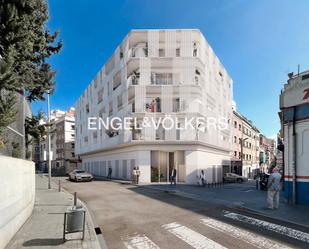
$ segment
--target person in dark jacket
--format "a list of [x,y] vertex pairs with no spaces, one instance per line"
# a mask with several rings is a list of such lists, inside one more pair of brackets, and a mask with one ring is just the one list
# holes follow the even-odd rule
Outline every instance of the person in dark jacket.
[[177,171],[174,167],[171,173],[170,180],[171,186],[174,182],[174,185],[176,185],[176,181]]
[[108,169],[108,175],[107,177],[110,181],[111,179],[112,173],[112,169],[110,166]]

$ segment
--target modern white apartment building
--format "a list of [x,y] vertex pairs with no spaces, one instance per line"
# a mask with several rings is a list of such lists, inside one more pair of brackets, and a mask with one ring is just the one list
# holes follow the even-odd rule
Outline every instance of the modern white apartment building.
[[[82,167],[96,175],[106,176],[109,167],[113,169],[112,177],[130,179],[133,167],[138,166],[141,172],[140,182],[163,182],[168,180],[173,166],[178,170],[177,182],[196,183],[200,171],[204,168],[209,182],[221,181],[223,167],[230,167],[232,128],[231,120],[232,116],[233,85],[232,80],[200,31],[196,29],[182,29],[180,30],[134,30],[130,32],[116,49],[112,56],[98,73],[76,103],[76,142],[75,153],[82,158]],[[133,117],[137,119],[137,128],[116,130],[110,129],[88,130],[89,117],[99,117],[105,119],[109,117]],[[198,122],[193,122],[193,129],[186,129],[185,119],[201,117],[207,121],[206,126],[202,128]],[[165,129],[159,119],[168,116],[175,124],[172,129]],[[156,121],[148,127],[138,130],[145,118]]]

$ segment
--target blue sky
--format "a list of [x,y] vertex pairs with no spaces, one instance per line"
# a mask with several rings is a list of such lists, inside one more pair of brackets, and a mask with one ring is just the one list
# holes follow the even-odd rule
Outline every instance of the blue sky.
[[[63,1],[49,0],[50,21],[48,25],[51,30],[59,29],[64,42],[64,46],[60,54],[54,56],[51,60],[53,67],[57,72],[55,94],[51,97],[52,108],[65,109],[74,106],[75,102],[130,29],[167,28],[197,28],[201,30],[217,55],[233,79],[234,83],[234,98],[237,103],[237,110],[254,122],[261,132],[268,136],[276,134],[280,126],[278,116],[278,96],[283,85],[287,78],[287,73],[292,71],[296,72],[298,63],[303,71],[309,69],[309,1],[305,0],[290,1],[284,0],[215,0],[211,1],[159,0],[153,1],[147,0],[107,1],[97,0],[79,1],[67,0]],[[32,105],[35,112],[40,109],[46,110],[46,102],[37,102]]]

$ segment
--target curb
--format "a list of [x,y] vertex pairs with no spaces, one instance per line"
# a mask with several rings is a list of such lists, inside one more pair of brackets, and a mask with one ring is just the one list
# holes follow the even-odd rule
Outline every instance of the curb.
[[309,226],[299,223],[290,220],[278,218],[277,217],[273,217],[264,213],[258,211],[254,209],[247,207],[243,205],[238,205],[240,206],[236,206],[232,207],[234,208],[241,211],[245,211],[254,215],[262,216],[263,217],[274,220],[281,222],[282,222],[296,226],[302,227],[303,229],[308,230],[309,228]]
[[[309,230],[309,226],[288,220],[285,219],[275,218],[253,209],[249,208],[242,204],[236,203],[230,203],[227,201],[218,199],[220,200],[212,202],[215,204],[220,204],[225,206],[229,208],[235,209],[239,211],[245,211],[254,215],[256,215],[264,217],[278,222],[282,222],[296,226],[298,226],[305,230]],[[151,187],[146,185],[142,185],[139,187],[142,187],[163,192],[170,194],[176,195],[178,196],[187,198],[200,201],[207,202],[205,199],[200,198],[197,196],[193,194],[188,194],[182,191],[178,190],[166,190],[158,188]]]

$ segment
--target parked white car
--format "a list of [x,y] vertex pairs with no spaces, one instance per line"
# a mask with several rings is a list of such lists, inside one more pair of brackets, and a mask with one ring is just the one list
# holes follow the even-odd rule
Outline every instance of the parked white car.
[[85,170],[80,169],[77,169],[73,170],[73,171],[69,173],[69,178],[70,180],[78,182],[79,181],[91,181],[93,180],[93,176],[92,174],[85,171]]
[[239,174],[231,173],[226,173],[223,179],[225,181],[223,182],[229,183],[227,182],[232,182],[236,183],[234,182],[241,183],[249,180],[248,179],[248,178],[243,176],[237,175]]

